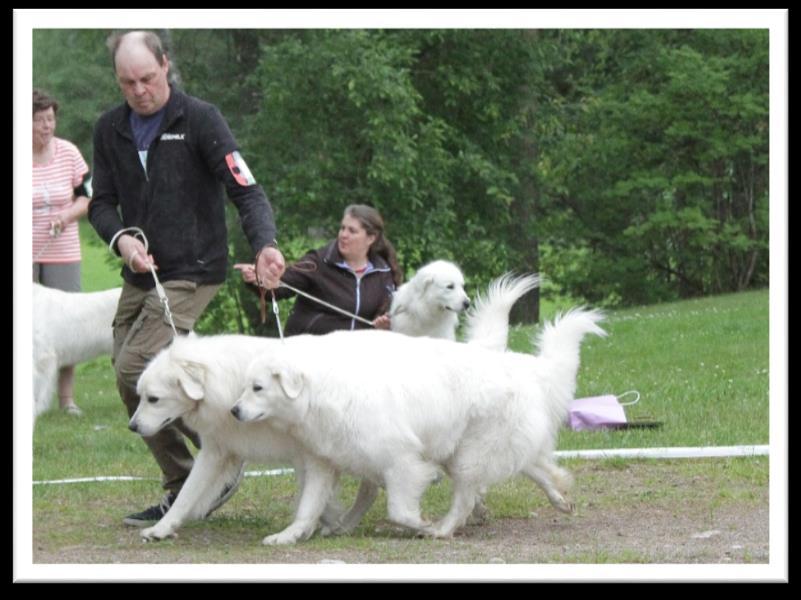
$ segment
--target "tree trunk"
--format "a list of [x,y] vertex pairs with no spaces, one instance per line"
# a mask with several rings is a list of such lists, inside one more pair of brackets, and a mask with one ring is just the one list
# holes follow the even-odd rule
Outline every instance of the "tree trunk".
[[[537,194],[537,189],[534,172],[538,152],[534,125],[537,113],[537,96],[534,89],[535,78],[533,72],[530,81],[525,83],[526,91],[521,97],[525,99],[520,107],[521,114],[525,116],[520,151],[520,159],[517,170],[520,181],[519,196],[510,208],[513,220],[510,228],[511,238],[509,242],[517,261],[516,269],[519,274],[539,272],[539,244],[533,228]],[[539,322],[540,293],[538,287],[521,298],[512,309],[510,316],[510,324],[527,324]],[[532,29],[525,32],[528,41],[534,48],[539,41],[539,32]]]

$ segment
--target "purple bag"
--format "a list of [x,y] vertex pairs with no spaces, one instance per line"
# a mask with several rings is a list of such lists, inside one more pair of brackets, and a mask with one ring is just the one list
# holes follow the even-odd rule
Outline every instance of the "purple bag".
[[[624,427],[628,424],[623,407],[638,403],[640,396],[638,391],[629,391],[619,396],[607,395],[576,399],[569,405],[568,424],[571,429],[577,431]],[[636,400],[621,404],[618,400],[630,394],[636,394]]]

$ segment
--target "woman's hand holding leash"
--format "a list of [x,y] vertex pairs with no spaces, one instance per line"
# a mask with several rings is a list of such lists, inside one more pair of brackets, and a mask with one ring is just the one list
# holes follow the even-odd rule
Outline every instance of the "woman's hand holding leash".
[[385,313],[385,314],[381,315],[374,319],[372,323],[374,328],[379,329],[384,329],[389,330],[391,327],[391,322],[389,314]]
[[255,266],[252,264],[242,263],[238,263],[233,265],[234,269],[239,270],[241,273],[244,281],[249,284],[256,284],[256,277]]

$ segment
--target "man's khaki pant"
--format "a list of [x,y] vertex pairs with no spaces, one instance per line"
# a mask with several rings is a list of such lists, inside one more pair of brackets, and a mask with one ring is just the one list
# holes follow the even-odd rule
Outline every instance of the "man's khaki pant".
[[[130,418],[136,410],[139,400],[136,390],[137,381],[150,360],[173,339],[173,332],[155,289],[143,290],[125,282],[113,324],[114,346],[112,358],[117,378],[117,386]],[[197,435],[179,420],[150,437],[142,437],[163,472],[162,482],[164,489],[178,493],[193,466],[193,457],[186,445],[183,434],[191,439],[197,449],[201,446]],[[162,284],[168,299],[172,317],[179,334],[184,334],[193,328],[194,324],[221,286],[217,285],[198,285],[189,281],[169,281]]]

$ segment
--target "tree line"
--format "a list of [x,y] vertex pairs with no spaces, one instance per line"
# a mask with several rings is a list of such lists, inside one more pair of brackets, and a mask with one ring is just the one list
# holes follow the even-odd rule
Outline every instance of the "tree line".
[[[547,279],[542,292],[605,306],[634,305],[762,287],[768,284],[768,30],[319,30],[161,30],[181,88],[219,106],[243,148],[243,155],[274,206],[283,250],[291,260],[335,233],[345,205],[364,202],[380,209],[407,274],[435,257],[456,260],[476,287],[505,271],[540,271]],[[91,163],[91,128],[102,111],[121,101],[104,41],[109,30],[35,30],[33,34],[33,80],[61,101],[59,133],[76,143]],[[253,332],[257,311],[235,272],[210,312],[210,325]],[[230,209],[232,260],[248,259],[250,252]],[[539,298],[532,296],[517,317],[536,320]]]

